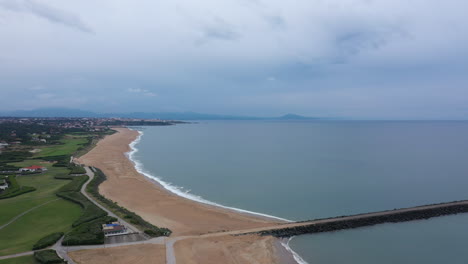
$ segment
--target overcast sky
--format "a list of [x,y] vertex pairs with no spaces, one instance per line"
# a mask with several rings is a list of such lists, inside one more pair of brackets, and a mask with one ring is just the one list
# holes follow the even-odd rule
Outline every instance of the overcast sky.
[[313,116],[396,119],[467,119],[468,112],[468,0],[196,0],[0,0],[0,111],[49,107],[64,107],[103,112],[156,111],[192,111],[210,113],[269,116],[291,113]]

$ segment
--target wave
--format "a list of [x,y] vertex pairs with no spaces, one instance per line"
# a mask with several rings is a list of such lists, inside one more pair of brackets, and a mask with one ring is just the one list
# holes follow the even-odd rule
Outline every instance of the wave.
[[292,249],[289,245],[289,242],[295,237],[292,237],[288,239],[286,243],[282,240],[281,243],[284,248],[289,252],[291,253],[295,261],[299,264],[309,264],[293,250]]
[[[140,142],[143,135],[144,135],[143,131],[132,128],[128,128],[136,131],[140,134],[134,141],[129,144],[131,150],[125,154],[134,165],[137,171],[138,172],[147,177],[156,181],[167,190],[179,196],[198,202],[231,210],[240,212],[269,218],[276,219],[288,222],[294,222],[290,220],[270,215],[257,212],[250,211],[242,209],[223,205],[207,200],[199,196],[193,194],[188,191],[184,191],[183,187],[176,186],[170,183],[164,181],[160,178],[152,174],[145,170],[143,165],[140,161],[135,158],[135,154],[139,151],[136,145]],[[292,254],[295,260],[299,264],[309,264],[299,256],[295,251],[290,248],[289,241],[293,238],[291,238],[285,243],[281,241],[282,246],[289,252]]]

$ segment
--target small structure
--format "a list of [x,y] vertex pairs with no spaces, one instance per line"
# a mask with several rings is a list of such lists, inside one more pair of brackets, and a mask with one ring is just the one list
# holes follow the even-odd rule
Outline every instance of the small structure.
[[22,168],[18,171],[23,172],[42,172],[47,171],[47,168],[42,166],[34,165],[33,166]]
[[125,234],[128,233],[126,227],[118,222],[113,222],[109,224],[103,224],[102,227],[103,232],[106,237],[112,236]]
[[9,186],[7,181],[5,180],[7,179],[0,179],[0,191],[2,191],[6,190]]

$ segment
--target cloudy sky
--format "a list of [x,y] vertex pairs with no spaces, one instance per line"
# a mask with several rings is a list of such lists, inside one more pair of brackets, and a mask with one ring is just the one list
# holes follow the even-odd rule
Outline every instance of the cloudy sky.
[[179,0],[0,0],[0,111],[49,107],[67,107],[102,112],[155,111],[192,111],[210,113],[269,116],[293,113],[314,116],[396,119],[467,119],[468,112],[468,0],[201,0],[197,1]]

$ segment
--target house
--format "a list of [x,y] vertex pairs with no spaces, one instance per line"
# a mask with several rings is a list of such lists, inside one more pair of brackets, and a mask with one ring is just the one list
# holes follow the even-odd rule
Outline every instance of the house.
[[113,222],[109,224],[104,224],[102,225],[102,229],[104,233],[105,236],[109,236],[120,235],[128,233],[126,227],[118,222]]
[[0,179],[0,191],[2,191],[6,190],[9,186],[6,180],[4,179]]
[[42,172],[47,171],[47,168],[45,167],[34,165],[33,166],[22,168],[18,171],[23,172]]

